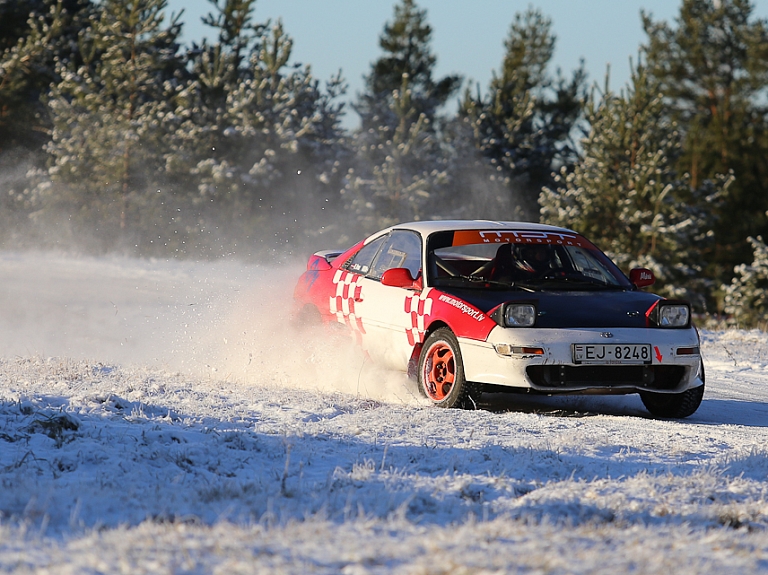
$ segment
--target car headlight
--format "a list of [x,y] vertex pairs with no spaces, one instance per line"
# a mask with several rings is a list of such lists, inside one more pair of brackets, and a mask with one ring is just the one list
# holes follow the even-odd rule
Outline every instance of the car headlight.
[[659,300],[649,310],[647,314],[650,325],[662,328],[688,328],[691,324],[691,318],[690,305],[686,302],[681,301]]
[[690,311],[688,306],[683,304],[672,304],[668,305],[660,305],[659,322],[659,327],[684,327],[688,325],[690,318]]
[[507,305],[504,310],[504,319],[506,327],[529,327],[534,325],[536,317],[536,307],[531,304],[513,303]]

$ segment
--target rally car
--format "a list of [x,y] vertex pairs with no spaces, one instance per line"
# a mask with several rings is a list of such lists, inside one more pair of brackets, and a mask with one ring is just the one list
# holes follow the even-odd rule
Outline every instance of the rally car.
[[427,221],[401,224],[382,230],[344,251],[320,251],[311,256],[293,294],[301,321],[315,320],[345,326],[374,361],[407,372],[417,380],[420,391],[435,405],[445,407],[473,407],[482,391],[519,390],[544,394],[583,393],[612,394],[638,393],[649,412],[657,417],[684,418],[695,412],[704,396],[704,375],[698,332],[692,324],[690,303],[667,299],[641,290],[656,281],[650,269],[636,268],[626,275],[602,252],[583,236],[569,229],[531,223],[484,221]]

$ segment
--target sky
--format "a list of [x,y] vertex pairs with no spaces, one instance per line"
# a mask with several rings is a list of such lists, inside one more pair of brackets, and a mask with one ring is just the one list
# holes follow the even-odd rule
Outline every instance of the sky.
[[[652,14],[655,20],[673,21],[679,13],[680,1],[664,0],[452,0],[417,0],[418,7],[427,10],[427,21],[433,28],[432,49],[437,58],[435,78],[457,73],[463,76],[467,85],[479,85],[484,92],[494,70],[500,69],[504,53],[504,44],[515,15],[531,6],[539,9],[552,20],[557,43],[553,64],[569,77],[583,57],[590,82],[604,86],[607,66],[610,65],[610,88],[619,90],[630,78],[630,58],[636,61],[639,46],[647,40],[641,26],[640,10]],[[369,73],[371,65],[382,53],[378,43],[385,24],[393,19],[396,1],[351,0],[256,0],[254,22],[282,20],[286,33],[294,39],[292,62],[310,65],[316,78],[325,82],[340,70],[349,85],[347,99],[353,99],[363,90],[363,76]],[[201,24],[200,18],[212,10],[210,0],[168,0],[169,12],[177,13],[183,8],[184,41],[198,40],[205,36],[215,40],[215,31]],[[753,0],[754,16],[768,19],[768,0]],[[356,123],[358,117],[351,112],[344,124]]]

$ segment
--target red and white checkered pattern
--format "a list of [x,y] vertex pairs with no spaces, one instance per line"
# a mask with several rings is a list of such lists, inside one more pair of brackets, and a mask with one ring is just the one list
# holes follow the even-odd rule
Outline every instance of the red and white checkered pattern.
[[431,314],[432,306],[432,301],[429,297],[430,288],[426,288],[420,293],[414,293],[405,297],[404,312],[410,316],[411,327],[405,329],[408,339],[408,343],[412,346],[418,343],[423,343],[425,331],[425,318]]
[[336,291],[335,295],[329,298],[330,312],[336,316],[338,322],[349,326],[355,334],[357,339],[360,340],[360,336],[365,332],[361,319],[355,315],[355,299],[359,299],[361,295],[362,287],[359,283],[363,278],[363,276],[342,270],[337,270],[333,279],[333,283],[336,287]]

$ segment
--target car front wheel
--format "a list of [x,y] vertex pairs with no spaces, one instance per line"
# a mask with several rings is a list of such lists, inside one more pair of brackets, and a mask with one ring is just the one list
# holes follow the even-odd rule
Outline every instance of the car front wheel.
[[656,417],[669,418],[684,418],[693,414],[698,408],[702,400],[705,386],[702,385],[678,394],[665,394],[646,392],[641,393],[641,400],[650,413]]
[[420,354],[418,376],[419,390],[425,396],[436,406],[449,408],[455,407],[472,409],[476,407],[476,401],[479,395],[476,387],[465,379],[461,353],[457,339],[449,328],[439,328],[427,338]]

